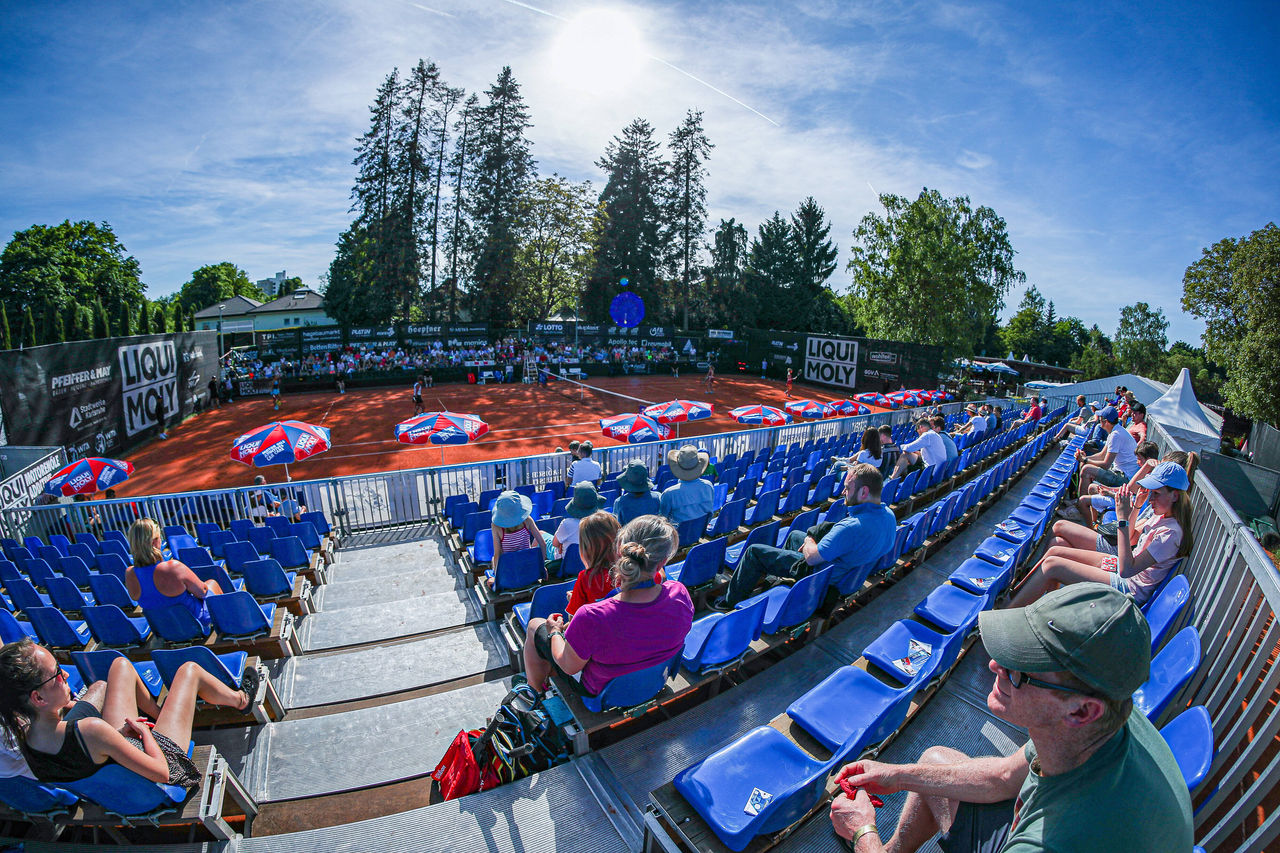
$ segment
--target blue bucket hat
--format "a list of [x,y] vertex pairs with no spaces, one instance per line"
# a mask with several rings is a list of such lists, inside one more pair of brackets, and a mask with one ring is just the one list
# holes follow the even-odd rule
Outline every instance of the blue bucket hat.
[[594,513],[603,507],[604,501],[599,495],[593,483],[586,481],[575,484],[572,498],[565,508],[564,515],[571,518],[581,519]]
[[510,490],[501,493],[494,501],[492,512],[492,522],[494,526],[502,528],[512,528],[520,526],[531,514],[532,506],[532,500],[527,496]]
[[1150,474],[1138,481],[1138,485],[1150,490],[1162,487],[1169,487],[1184,491],[1190,488],[1190,481],[1185,469],[1174,461],[1166,461],[1157,465]]
[[616,480],[617,484],[623,489],[632,493],[648,494],[654,487],[654,482],[650,479],[647,467],[643,461],[637,460],[631,460],[624,471]]

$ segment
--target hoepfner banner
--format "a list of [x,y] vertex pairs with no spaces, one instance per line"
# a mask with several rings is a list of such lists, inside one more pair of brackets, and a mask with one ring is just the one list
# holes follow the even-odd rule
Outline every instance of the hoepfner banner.
[[857,369],[858,341],[845,339],[818,337],[810,335],[807,339],[804,372],[804,380],[840,386],[853,389],[856,383]]

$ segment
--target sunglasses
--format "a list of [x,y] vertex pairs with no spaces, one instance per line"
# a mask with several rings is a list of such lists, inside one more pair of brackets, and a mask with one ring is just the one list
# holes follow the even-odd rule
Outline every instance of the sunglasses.
[[63,670],[61,666],[57,666],[55,673],[50,676],[38,684],[36,690],[40,689],[49,682],[60,678],[64,680],[67,678],[67,673]]
[[1026,684],[1041,688],[1097,698],[1095,694],[1064,685],[1057,684],[1033,677],[1023,672],[1007,670],[1002,667],[1013,688],[1017,689]]

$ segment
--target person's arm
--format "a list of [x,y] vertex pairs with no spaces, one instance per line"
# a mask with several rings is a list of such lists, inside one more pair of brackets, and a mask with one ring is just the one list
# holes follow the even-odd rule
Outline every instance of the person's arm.
[[96,763],[100,764],[109,759],[153,782],[166,783],[169,778],[168,762],[151,733],[151,728],[138,719],[127,719],[126,729],[141,741],[144,751],[140,752],[126,740],[124,736],[100,718],[87,718],[77,724],[87,750]]
[[947,764],[921,763],[897,765],[866,760],[853,762],[844,766],[837,775],[837,782],[846,779],[854,786],[873,794],[882,795],[911,790],[924,796],[933,796],[975,803],[996,803],[1016,797],[1025,781],[1029,768],[1023,747],[1008,755],[972,758]]
[[[1117,575],[1122,578],[1132,577],[1155,562],[1145,550],[1136,557],[1133,552],[1132,537],[1136,530],[1126,529],[1117,532],[1127,534],[1117,536]],[[1125,523],[1127,529],[1130,516],[1131,504],[1131,495],[1127,487],[1120,487],[1116,493],[1116,509],[1117,521]]]
[[131,566],[126,569],[125,582],[126,590],[134,601],[140,600],[141,592],[140,584],[137,578],[134,568]]
[[564,633],[566,623],[561,618],[556,618],[557,614],[553,614],[547,623],[550,627],[550,645],[554,661],[565,674],[573,675],[582,671],[586,665],[586,661],[579,656],[565,638]]
[[496,567],[498,560],[502,553],[502,531],[496,526],[491,524],[490,529],[494,555],[492,565]]
[[806,536],[801,551],[807,564],[811,566],[818,565],[825,561],[819,550],[818,543],[810,537]]
[[203,581],[187,566],[178,561],[171,561],[177,564],[177,575],[186,590],[201,600],[211,593],[210,582]]

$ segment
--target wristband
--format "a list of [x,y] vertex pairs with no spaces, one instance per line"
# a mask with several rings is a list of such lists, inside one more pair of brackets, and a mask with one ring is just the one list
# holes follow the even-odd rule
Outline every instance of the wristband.
[[874,823],[862,826],[854,833],[849,843],[850,849],[855,849],[858,842],[864,835],[871,834],[876,834],[878,838],[878,829]]

